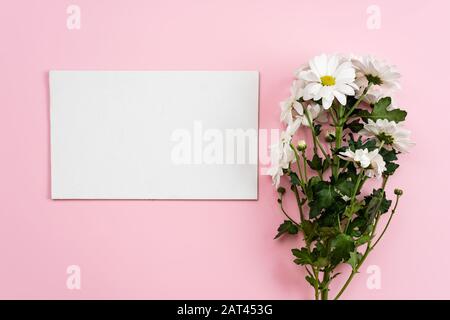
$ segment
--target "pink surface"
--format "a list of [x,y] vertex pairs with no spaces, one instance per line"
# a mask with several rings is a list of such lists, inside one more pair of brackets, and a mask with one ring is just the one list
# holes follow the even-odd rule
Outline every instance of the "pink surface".
[[[48,71],[52,69],[133,70],[257,70],[261,72],[260,128],[279,128],[278,102],[287,96],[293,70],[312,56],[324,52],[372,53],[396,63],[402,73],[403,90],[397,97],[398,104],[407,108],[409,115],[407,123],[417,144],[410,155],[401,157],[402,166],[390,183],[389,193],[398,185],[405,191],[398,213],[382,243],[368,259],[366,266],[376,264],[381,268],[382,286],[380,290],[369,290],[366,286],[367,275],[364,267],[343,298],[370,299],[419,298],[450,298],[450,278],[445,276],[449,268],[450,216],[447,203],[450,172],[446,166],[449,154],[448,119],[450,115],[448,97],[450,78],[448,33],[450,4],[446,1],[275,1],[197,0],[183,1],[77,0],[72,2],[57,0],[1,1],[0,20],[0,109],[0,142],[0,298],[246,298],[303,299],[312,297],[312,292],[303,280],[304,272],[292,263],[290,248],[296,244],[290,240],[272,241],[275,230],[282,218],[277,208],[275,193],[268,177],[260,176],[259,201],[51,201],[50,195]],[[81,266],[81,290],[68,290],[66,286],[66,267],[73,264]],[[81,9],[81,30],[66,29],[66,7],[76,3]],[[375,3],[381,10],[381,30],[368,30],[366,7]]]

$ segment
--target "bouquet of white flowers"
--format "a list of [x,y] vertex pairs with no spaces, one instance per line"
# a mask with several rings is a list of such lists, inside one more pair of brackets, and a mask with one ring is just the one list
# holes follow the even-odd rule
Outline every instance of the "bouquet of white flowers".
[[[287,218],[279,227],[277,237],[302,234],[304,241],[301,247],[292,249],[295,264],[305,266],[307,282],[314,288],[316,299],[327,300],[331,281],[337,276],[336,269],[342,263],[350,264],[352,270],[346,282],[336,295],[335,300],[340,297],[369,254],[380,241],[391,221],[402,193],[401,189],[395,189],[395,204],[386,198],[385,188],[389,178],[399,166],[396,162],[400,153],[406,152],[413,144],[410,140],[410,131],[404,129],[402,123],[408,113],[393,105],[391,95],[399,86],[400,75],[393,66],[371,56],[355,57],[323,54],[315,57],[305,66],[296,71],[290,97],[281,104],[281,120],[287,127],[281,134],[279,143],[271,147],[272,166],[269,171],[278,192],[278,202],[282,212]],[[295,196],[299,213],[297,219],[287,212],[283,203],[287,189],[279,184],[283,177]],[[297,139],[308,132],[311,136],[312,148],[308,148],[304,139]],[[379,228],[380,218],[390,210],[389,217],[383,228]],[[377,186],[373,189],[366,188],[369,183]]]

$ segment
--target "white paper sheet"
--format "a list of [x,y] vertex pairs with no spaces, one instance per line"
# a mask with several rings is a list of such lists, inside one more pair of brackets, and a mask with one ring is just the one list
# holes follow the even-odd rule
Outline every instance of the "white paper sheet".
[[[50,71],[52,199],[257,199],[257,141],[258,119],[258,73],[253,71],[221,72],[192,71]],[[228,146],[234,146],[229,137],[239,133],[239,129],[246,132],[245,159],[238,159],[239,150],[233,155]],[[224,156],[218,152],[221,140],[223,144]],[[237,137],[234,144],[240,146]],[[252,131],[257,137],[250,138]]]

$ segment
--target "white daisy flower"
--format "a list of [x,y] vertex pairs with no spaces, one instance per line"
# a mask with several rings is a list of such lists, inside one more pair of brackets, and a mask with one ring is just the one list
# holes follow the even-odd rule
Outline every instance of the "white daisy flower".
[[[277,189],[280,183],[280,179],[283,174],[283,169],[287,169],[290,165],[295,159],[295,154],[290,145],[292,138],[292,132],[294,127],[288,126],[287,130],[281,133],[280,141],[270,147],[271,153],[271,166],[268,170],[267,173],[272,176],[272,180],[274,185],[275,185]],[[298,123],[300,121],[295,121]]]
[[367,94],[375,97],[381,98],[382,94],[384,96],[390,95],[394,90],[400,89],[400,85],[398,80],[401,74],[397,72],[394,66],[387,64],[385,61],[379,60],[372,56],[369,55],[358,58],[351,59],[356,70],[356,79],[355,83],[359,86],[359,90],[356,96],[359,97],[367,87],[369,83],[373,83]]
[[401,124],[397,124],[396,122],[385,119],[379,119],[374,122],[373,120],[369,119],[367,124],[365,124],[363,129],[358,133],[369,138],[374,137],[379,143],[383,141],[384,145],[392,146],[393,149],[399,152],[408,152],[411,147],[415,145],[410,139],[410,131],[403,128]]
[[303,96],[304,100],[308,100],[312,99],[315,101],[322,100],[322,105],[325,110],[330,108],[335,97],[342,105],[346,105],[346,96],[353,96],[358,88],[355,83],[355,70],[351,62],[343,59],[337,55],[327,55],[323,54],[313,58],[309,63],[309,69],[305,69],[298,72],[298,77],[305,81],[305,87],[303,91]]
[[300,80],[295,80],[292,84],[290,89],[291,93],[290,97],[286,100],[280,103],[281,112],[280,119],[283,122],[289,125],[291,123],[299,116],[303,116],[303,108],[302,104],[297,101],[301,98],[303,93],[303,88]]
[[340,157],[345,160],[354,162],[356,163],[363,168],[367,168],[370,164],[370,159],[368,155],[368,149],[357,149],[355,152],[349,149],[344,152],[340,152],[339,158]]
[[[376,103],[382,98],[389,96],[388,92],[386,92],[381,88],[378,86],[372,86],[363,99],[363,101],[367,103],[372,105]],[[366,85],[365,85],[359,90],[358,91],[357,96],[359,97],[362,93],[363,92]]]
[[366,176],[380,178],[385,170],[386,170],[386,164],[382,156],[378,153],[378,149],[372,150],[374,151],[369,152],[370,163],[370,167],[365,169],[365,172]]
[[369,177],[375,177],[379,178],[386,169],[385,162],[382,156],[378,153],[378,149],[369,152],[367,148],[365,149],[358,149],[354,151],[349,149],[344,152],[340,152],[339,157],[345,160],[354,162],[365,171],[365,175]]

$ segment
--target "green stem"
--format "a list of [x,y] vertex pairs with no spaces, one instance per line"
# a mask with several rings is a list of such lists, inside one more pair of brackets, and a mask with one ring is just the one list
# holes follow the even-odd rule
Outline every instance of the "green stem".
[[315,300],[319,300],[319,287],[318,289],[319,276],[316,268],[314,266],[313,269],[315,282],[314,284],[315,296]]
[[[359,262],[348,278],[344,285],[334,299],[335,300],[339,299],[340,297],[346,289],[352,280],[356,273],[358,273],[359,269],[362,265],[366,259],[368,255],[375,247],[381,239],[385,233],[392,219],[392,218],[396,211],[400,196],[401,195],[397,195],[396,200],[396,202],[393,209],[392,208],[391,214],[387,223],[379,237],[372,246],[370,241],[368,242],[367,247],[364,254]],[[378,216],[371,234],[371,239],[375,233],[377,225],[378,225],[379,217],[381,216]],[[387,179],[384,180],[387,181]]]
[[372,85],[372,83],[369,83],[367,87],[364,89],[363,93],[358,99],[351,109],[345,114],[344,119],[344,123],[351,114],[361,102],[364,98]]
[[[328,300],[329,286],[330,282],[330,278],[332,270],[328,268],[324,268],[324,274],[322,279],[321,288],[321,299],[324,300]],[[327,256],[329,256],[331,252],[332,247],[332,243],[329,239],[325,244],[327,253]]]
[[321,300],[328,300],[329,285],[330,275],[330,271],[328,270],[326,270],[323,277],[322,284],[325,284],[325,286],[321,291]]
[[299,192],[298,191],[297,186],[293,185],[292,188],[292,189],[294,192],[296,199],[298,205],[300,218],[301,222],[303,222],[305,220],[302,206],[303,204],[300,198]]
[[401,195],[397,195],[395,204],[393,210],[392,210],[389,218],[388,221],[385,226],[382,232],[378,238],[373,245],[371,249],[372,250],[379,242],[385,233],[388,228],[393,217],[396,211],[400,196]]
[[315,132],[315,130],[311,119],[308,111],[305,108],[305,113],[309,126],[311,130],[313,139],[314,147],[314,153],[317,154],[317,146],[319,147],[322,153],[325,158],[328,158],[328,154],[327,153],[320,142]]
[[303,164],[304,168],[305,181],[308,181],[307,166],[307,161],[305,153],[305,151],[302,151]]
[[[337,125],[336,127],[335,136],[336,140],[335,144],[335,148],[337,151],[340,147],[341,149],[342,139],[342,132],[343,128],[341,125]],[[335,155],[333,159],[333,177],[337,180],[339,175],[340,159],[338,155]]]
[[351,217],[353,213],[355,200],[356,199],[356,195],[360,187],[361,181],[364,174],[364,170],[362,169],[361,169],[356,182],[355,187],[353,191],[350,203],[350,211],[347,217],[348,219],[348,220],[345,227],[344,232],[347,232],[347,230],[349,226],[351,221]]
[[284,215],[293,223],[297,226],[300,227],[300,224],[290,217],[285,210],[282,203],[282,199],[280,197],[279,202],[280,208]]
[[334,124],[336,126],[338,122],[338,118],[336,113],[335,115],[335,111],[334,108],[331,108],[330,110],[330,114]]
[[301,183],[302,188],[305,190],[305,184],[306,182],[303,177],[302,171],[300,165],[300,158],[297,150],[291,142],[290,146],[294,153],[294,154],[296,161],[297,168],[299,172],[299,176]]

